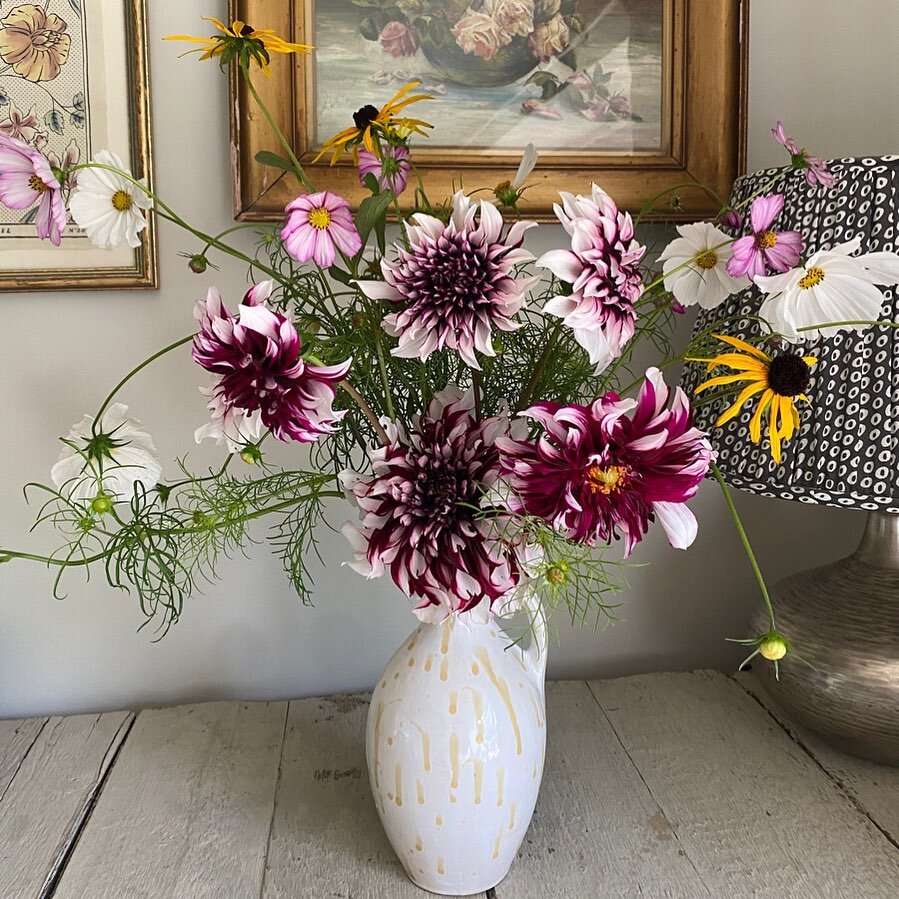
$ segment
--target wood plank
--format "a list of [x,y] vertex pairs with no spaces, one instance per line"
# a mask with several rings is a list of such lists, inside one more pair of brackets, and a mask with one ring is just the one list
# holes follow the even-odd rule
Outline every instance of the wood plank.
[[497,890],[498,897],[553,897],[577,899],[596,894],[606,897],[697,897],[709,894],[677,839],[663,812],[637,771],[585,683],[548,683],[547,700],[548,745],[544,780],[535,816],[516,863]]
[[49,719],[45,717],[20,720],[0,720],[0,800],[10,784],[24,759]]
[[794,899],[863,896],[867,899],[895,899],[899,875],[899,852],[771,717],[734,681],[717,672],[653,675],[590,684],[621,742],[664,812],[678,841],[713,894],[730,897],[790,897]]
[[[73,829],[91,802],[105,771],[109,753],[123,737],[133,716],[125,712],[36,720],[45,722],[24,754],[0,801],[0,892],[5,897],[36,897],[68,844]],[[21,729],[19,737],[38,728],[35,724]],[[6,744],[18,742],[14,738]]]
[[288,703],[237,703],[231,702],[144,711],[140,714],[54,894],[57,899],[157,899],[161,897],[189,897],[193,899],[258,896],[263,876],[265,853],[274,803]]
[[899,768],[890,767],[850,756],[831,747],[821,737],[797,724],[794,719],[778,706],[776,698],[756,675],[750,672],[743,672],[736,676],[737,682],[763,705],[799,745],[809,753],[831,777],[895,844],[899,847]]
[[273,822],[262,899],[295,899],[299,897],[352,897],[356,899],[421,899],[423,892],[409,882],[383,831],[371,797],[366,766],[364,736],[369,697],[363,694],[291,702],[284,748],[281,782]]

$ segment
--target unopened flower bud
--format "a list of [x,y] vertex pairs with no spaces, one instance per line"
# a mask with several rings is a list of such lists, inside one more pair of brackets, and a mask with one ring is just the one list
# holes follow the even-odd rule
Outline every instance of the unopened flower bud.
[[351,321],[353,328],[360,329],[365,326],[366,321],[365,316],[361,313],[355,313],[352,317]]
[[497,184],[494,190],[494,195],[501,204],[508,207],[513,207],[517,204],[520,194],[518,190],[512,186],[511,182],[507,180]]
[[546,578],[548,582],[554,586],[561,586],[566,582],[568,574],[568,566],[563,563],[557,563],[548,568],[546,572]]
[[735,230],[739,230],[742,225],[742,217],[738,211],[734,209],[727,209],[720,218],[720,223],[725,227]]
[[318,334],[321,329],[321,322],[316,316],[305,316],[299,323],[301,331],[313,336]]
[[787,654],[788,648],[786,643],[783,638],[777,635],[772,635],[763,640],[759,646],[759,653],[766,659],[770,661],[777,661],[783,658]]
[[100,493],[93,500],[90,507],[92,512],[98,515],[103,515],[109,513],[113,508],[113,503],[110,497],[106,494]]
[[204,255],[200,254],[196,254],[189,258],[188,266],[191,271],[196,274],[202,274],[206,272],[208,266],[208,262]]
[[262,453],[258,445],[254,444],[249,444],[241,450],[240,455],[241,460],[249,465],[255,465],[262,461]]
[[497,356],[501,356],[505,349],[503,341],[499,337],[495,337],[492,342],[492,347],[494,352]]

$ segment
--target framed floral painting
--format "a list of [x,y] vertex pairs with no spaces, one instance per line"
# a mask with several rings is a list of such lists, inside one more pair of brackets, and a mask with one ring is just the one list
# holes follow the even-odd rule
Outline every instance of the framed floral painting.
[[[25,142],[55,169],[70,169],[90,159],[98,150],[109,148],[129,164],[136,178],[151,182],[151,148],[145,0],[47,0],[31,3],[8,0],[0,5],[0,134]],[[13,290],[157,287],[155,231],[151,221],[140,237],[140,246],[99,250],[71,220],[66,223],[59,248],[40,236],[42,206],[39,202],[22,209],[0,208],[0,290]],[[78,180],[76,171],[68,175],[62,189],[69,192]]]
[[[452,173],[462,171],[466,185],[491,186],[514,172],[524,147],[534,142],[541,156],[521,209],[528,217],[546,218],[559,190],[580,189],[586,180],[599,180],[631,210],[672,186],[702,182],[724,197],[744,163],[746,12],[738,0],[231,0],[231,16],[259,28],[270,28],[317,49],[307,56],[272,60],[272,79],[259,79],[257,86],[315,183],[358,201],[365,194],[350,160],[329,168],[329,158],[314,162],[322,143],[351,124],[353,113],[367,104],[378,108],[408,82],[417,80],[436,101],[416,110],[434,126],[416,152],[429,195],[453,192]],[[260,151],[282,152],[265,120],[247,114],[245,87],[233,79],[236,213],[241,220],[279,217],[295,191],[290,178],[272,170],[261,174],[250,164]],[[674,216],[690,217],[717,208],[716,201],[698,188],[680,189]]]

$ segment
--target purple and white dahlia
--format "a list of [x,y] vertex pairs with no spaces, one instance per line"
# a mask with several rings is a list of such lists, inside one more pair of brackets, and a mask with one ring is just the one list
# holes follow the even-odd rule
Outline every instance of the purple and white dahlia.
[[248,413],[260,412],[263,424],[281,441],[311,442],[335,431],[334,424],[344,415],[332,409],[336,386],[345,377],[352,360],[333,366],[314,366],[302,359],[300,339],[292,322],[284,316],[269,309],[266,304],[272,290],[272,281],[266,281],[250,289],[239,307],[237,317],[232,317],[224,305],[218,289],[210,288],[206,299],[198,302],[194,315],[202,327],[194,339],[193,358],[199,365],[220,377],[214,387],[215,398],[224,409],[236,408]]
[[587,352],[600,373],[622,350],[634,334],[636,314],[634,305],[644,289],[639,265],[646,248],[635,240],[633,224],[629,214],[620,212],[614,200],[594,183],[590,197],[561,193],[562,205],[554,204],[555,214],[571,238],[571,250],[559,249],[545,253],[536,263],[571,285],[571,294],[553,297],[545,306],[545,313],[561,317]]
[[409,247],[399,247],[396,261],[381,260],[384,281],[359,281],[359,287],[368,298],[402,304],[402,309],[384,317],[383,329],[400,340],[392,351],[397,357],[427,359],[432,352],[445,348],[456,350],[470,367],[480,369],[475,351],[494,357],[492,329],[508,332],[520,327],[512,320],[524,303],[525,295],[538,278],[516,276],[516,267],[535,260],[522,246],[524,234],[537,223],[526,221],[515,222],[504,235],[504,221],[500,212],[489,202],[474,203],[460,191],[454,196],[452,213],[448,223],[424,214],[416,214],[406,226]]
[[407,596],[420,598],[415,613],[423,620],[440,621],[453,612],[468,611],[481,604],[484,615],[496,600],[507,595],[518,583],[521,576],[509,546],[496,539],[496,529],[478,514],[485,494],[498,481],[501,467],[495,440],[510,430],[507,417],[475,420],[472,396],[451,388],[435,396],[409,436],[393,423],[386,423],[390,444],[371,451],[372,474],[363,476],[347,470],[341,477],[349,498],[363,512],[360,528],[348,522],[342,530],[355,550],[356,560],[349,565],[370,579],[389,573],[395,583]]
[[512,507],[545,520],[571,540],[588,545],[623,537],[628,556],[647,531],[650,522],[658,519],[674,548],[687,548],[696,537],[697,521],[684,503],[695,495],[715,455],[705,434],[693,426],[686,394],[677,387],[672,394],[658,369],[650,368],[637,399],[623,398],[611,392],[587,406],[540,402],[524,413],[544,430],[535,442],[502,436],[498,440],[504,474],[512,489]]

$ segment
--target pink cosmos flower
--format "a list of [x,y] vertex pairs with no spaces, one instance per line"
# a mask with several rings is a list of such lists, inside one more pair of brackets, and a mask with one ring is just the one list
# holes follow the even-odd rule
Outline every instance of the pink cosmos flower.
[[390,21],[380,30],[379,39],[382,50],[394,58],[413,56],[419,48],[419,37],[417,31],[405,23],[398,21]]
[[794,168],[805,170],[805,176],[809,187],[823,186],[828,188],[834,185],[834,176],[829,172],[826,162],[820,158],[809,154],[804,148],[800,148],[792,138],[786,135],[783,125],[779,120],[772,132],[776,140],[786,148],[791,156],[791,163]]
[[572,293],[552,298],[543,310],[548,314],[562,317],[599,371],[620,354],[634,333],[636,315],[634,304],[642,293],[643,285],[638,265],[646,250],[634,238],[634,228],[629,214],[620,212],[611,197],[594,183],[590,198],[562,193],[562,206],[554,205],[557,217],[571,238],[571,248],[550,251],[537,260],[537,265],[548,269],[559,278],[571,285]]
[[766,263],[775,271],[784,272],[794,267],[799,261],[803,247],[803,240],[800,232],[792,231],[777,232],[770,228],[782,210],[784,203],[784,195],[776,194],[769,196],[759,196],[751,203],[750,214],[751,234],[740,238],[733,243],[731,257],[727,263],[727,271],[735,278],[748,276],[752,281],[767,274]]
[[221,376],[214,388],[215,396],[224,407],[243,410],[247,413],[260,411],[263,424],[281,441],[311,442],[335,431],[334,424],[345,414],[332,409],[336,385],[345,377],[352,360],[333,366],[317,366],[309,364],[300,357],[300,340],[294,325],[286,317],[267,308],[266,304],[272,290],[272,281],[267,281],[250,288],[239,308],[237,318],[230,316],[216,287],[210,289],[206,299],[198,302],[194,315],[202,327],[194,339],[192,355],[195,361],[208,371]]
[[0,202],[10,209],[19,210],[29,209],[37,203],[38,207],[35,221],[40,239],[49,238],[54,245],[59,246],[66,223],[66,213],[61,191],[61,187],[46,158],[23,142],[0,133]]
[[480,369],[476,351],[493,357],[492,329],[509,332],[520,327],[512,320],[523,305],[527,291],[540,279],[535,277],[516,278],[516,268],[535,259],[522,246],[525,232],[536,224],[528,221],[517,221],[504,233],[503,215],[489,202],[474,203],[460,191],[454,196],[452,213],[448,223],[424,214],[416,214],[406,225],[408,247],[399,246],[396,262],[381,260],[384,281],[357,281],[360,290],[371,299],[403,304],[401,309],[384,317],[383,329],[400,340],[392,352],[396,357],[426,359],[434,352],[445,348],[457,351],[470,367]]
[[298,197],[286,207],[287,221],[281,233],[281,237],[288,253],[299,262],[313,261],[322,268],[329,268],[335,263],[337,250],[348,256],[355,256],[361,248],[362,242],[354,223],[347,201],[332,192],[324,191]]
[[6,120],[0,123],[0,133],[27,143],[31,142],[37,133],[38,123],[35,113],[34,104],[29,111],[24,114],[16,107],[14,103],[10,102]]
[[515,587],[521,575],[509,546],[496,540],[497,529],[478,510],[485,504],[484,495],[499,480],[500,464],[495,440],[510,430],[507,418],[491,418],[478,422],[474,416],[472,395],[450,388],[435,396],[408,436],[396,423],[385,422],[390,444],[370,452],[372,474],[362,475],[348,471],[340,476],[349,498],[362,512],[361,528],[347,522],[343,530],[356,553],[351,568],[371,579],[389,573],[395,584],[408,596],[420,598],[415,612],[424,620],[440,621],[453,612],[466,612],[483,603],[485,610]]
[[359,151],[358,174],[362,182],[368,174],[374,174],[381,190],[390,189],[397,197],[405,190],[411,166],[408,160],[410,150],[403,146],[382,147],[385,159],[372,152],[363,149]]
[[505,30],[501,26],[493,16],[485,12],[474,12],[469,8],[467,14],[461,18],[451,30],[458,46],[465,54],[473,54],[486,61],[492,59],[498,51],[509,44],[512,39],[512,34]]
[[542,432],[535,442],[502,436],[497,441],[506,478],[512,489],[512,506],[542,518],[571,540],[591,546],[623,537],[628,556],[656,519],[662,525],[672,546],[686,549],[695,539],[698,523],[684,503],[695,495],[715,455],[705,434],[693,427],[688,400],[678,387],[669,406],[671,393],[658,369],[650,368],[637,399],[623,399],[611,392],[588,407],[541,402],[523,413],[541,427]]

